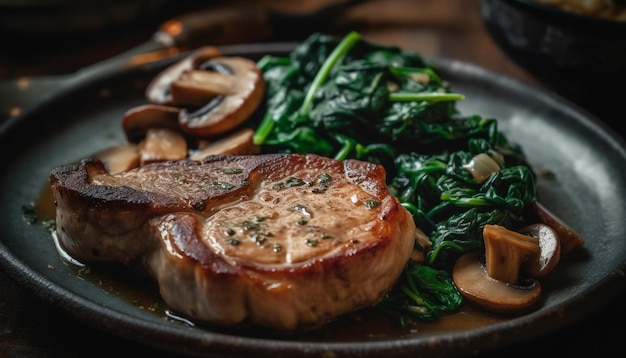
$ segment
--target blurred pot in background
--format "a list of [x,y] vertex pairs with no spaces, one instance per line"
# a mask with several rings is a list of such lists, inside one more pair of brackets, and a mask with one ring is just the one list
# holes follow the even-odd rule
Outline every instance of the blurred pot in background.
[[607,87],[621,84],[626,78],[626,21],[600,16],[596,13],[584,13],[573,8],[567,10],[560,7],[546,4],[559,2],[546,0],[481,0],[481,9],[484,25],[493,39],[508,56],[531,73],[539,80],[568,97],[589,104],[597,105],[611,96]]

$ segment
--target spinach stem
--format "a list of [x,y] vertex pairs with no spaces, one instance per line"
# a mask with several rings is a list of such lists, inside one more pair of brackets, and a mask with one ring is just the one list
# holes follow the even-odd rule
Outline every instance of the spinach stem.
[[431,102],[452,101],[456,101],[465,99],[464,95],[456,93],[436,92],[421,93],[403,92],[398,92],[394,93],[389,93],[389,100],[393,102],[400,102],[423,101]]
[[343,144],[342,148],[338,151],[334,157],[334,159],[338,160],[342,160],[346,159],[350,152],[353,148],[354,144],[349,141],[345,140]]
[[274,127],[275,122],[271,115],[272,114],[267,113],[264,117],[258,127],[255,131],[253,135],[253,145],[260,145],[264,144],[267,137],[270,134]]
[[308,90],[302,105],[299,111],[300,115],[305,116],[309,113],[315,94],[317,91],[330,75],[332,69],[336,64],[354,45],[357,42],[361,39],[361,35],[358,33],[353,31],[346,35],[342,41],[338,45],[328,57],[316,75]]

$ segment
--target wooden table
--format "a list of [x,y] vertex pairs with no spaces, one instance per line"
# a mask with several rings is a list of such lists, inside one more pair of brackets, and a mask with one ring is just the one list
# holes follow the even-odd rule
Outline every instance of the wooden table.
[[[394,44],[427,56],[451,58],[469,62],[538,86],[551,90],[513,62],[499,50],[485,31],[481,19],[478,0],[371,0],[347,10],[337,21],[319,25],[329,33],[353,29],[358,31],[368,40],[383,44]],[[5,275],[0,273],[0,356],[25,357],[107,356],[121,353],[138,352],[168,356],[164,353],[103,332],[67,316],[35,298]],[[105,59],[140,43],[151,37],[157,23],[184,10],[171,6],[167,12],[161,12],[122,31],[94,35],[89,42],[70,43],[59,37],[57,46],[43,46],[35,52],[21,53],[6,53],[0,56],[0,76],[6,79],[22,76],[70,73],[98,61]],[[624,294],[612,303],[600,309],[598,313],[575,324],[537,339],[502,348],[480,356],[524,356],[557,354],[561,356],[626,356],[626,344],[620,329],[626,319],[626,310],[622,304],[626,299]],[[578,101],[577,104],[611,125],[610,120],[616,109]],[[267,4],[278,7],[293,6],[294,2],[275,0]],[[296,2],[307,9],[317,6],[316,0]],[[277,38],[288,37],[287,34],[277,34]]]

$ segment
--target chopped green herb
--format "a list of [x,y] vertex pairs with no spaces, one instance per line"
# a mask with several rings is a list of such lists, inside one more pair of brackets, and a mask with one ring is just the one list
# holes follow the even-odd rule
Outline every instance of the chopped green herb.
[[306,243],[309,246],[313,246],[311,247],[317,246],[318,242],[318,240],[314,239],[308,239],[307,238]]
[[262,246],[268,239],[265,237],[261,235],[254,233],[249,236],[258,244],[256,245]]
[[35,204],[33,203],[29,203],[31,204],[23,205],[22,208],[22,216],[25,221],[29,224],[34,224],[36,223],[38,219],[38,215],[35,208]]
[[222,171],[226,174],[239,174],[243,172],[243,169],[239,168],[226,168]]
[[235,185],[225,182],[215,182],[210,184],[211,188],[221,190],[229,190],[235,188]]
[[324,186],[320,185],[313,188],[312,191],[314,193],[318,193],[325,192],[328,188],[328,186]]
[[379,206],[381,202],[373,199],[365,199],[367,200],[363,200],[363,205],[364,205],[369,208],[373,208]]
[[236,246],[240,244],[240,240],[234,238],[230,238],[225,241],[229,244],[229,245]]
[[50,232],[54,231],[56,228],[56,220],[52,219],[50,219],[42,222],[43,226]]
[[242,222],[242,225],[245,229],[253,231],[256,231],[260,229],[260,225],[258,222],[247,220],[246,220]]
[[325,191],[330,187],[331,181],[332,179],[330,175],[326,173],[322,174],[320,174],[312,185],[315,185],[312,190],[313,193],[320,193]]
[[325,173],[318,176],[318,183],[321,184],[330,184],[332,177],[327,173]]
[[203,202],[195,202],[197,203],[193,203],[192,206],[194,209],[195,210],[202,211],[206,209],[206,204]]
[[273,189],[278,190],[286,189],[287,188],[301,186],[305,184],[304,180],[303,180],[299,178],[292,177],[290,177],[279,183],[275,183],[273,186]]

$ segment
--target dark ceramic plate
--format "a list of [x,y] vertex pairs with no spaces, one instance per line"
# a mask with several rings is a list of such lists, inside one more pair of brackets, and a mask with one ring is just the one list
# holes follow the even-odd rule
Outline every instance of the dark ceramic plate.
[[[62,260],[48,231],[41,225],[28,225],[22,217],[22,207],[39,198],[52,168],[78,159],[123,140],[120,120],[125,111],[145,102],[144,89],[148,81],[168,64],[170,60],[86,81],[59,92],[2,126],[0,130],[0,212],[0,264],[9,275],[35,295],[82,321],[109,333],[131,339],[146,345],[178,353],[198,355],[285,356],[426,356],[434,353],[438,358],[473,354],[512,344],[556,330],[590,314],[622,292],[625,286],[623,271],[626,266],[626,147],[620,139],[598,121],[566,102],[542,91],[465,63],[437,59],[442,76],[450,82],[455,91],[466,94],[466,100],[459,103],[461,112],[499,118],[500,128],[514,141],[522,145],[539,175],[538,186],[541,201],[587,240],[584,248],[567,257],[543,283],[547,291],[545,303],[537,310],[523,316],[475,329],[406,335],[390,335],[376,340],[365,335],[344,340],[264,338],[184,325],[139,308],[130,301],[77,276],[76,270]],[[270,44],[239,48],[229,52],[257,58],[264,52],[284,54],[289,44]]]

